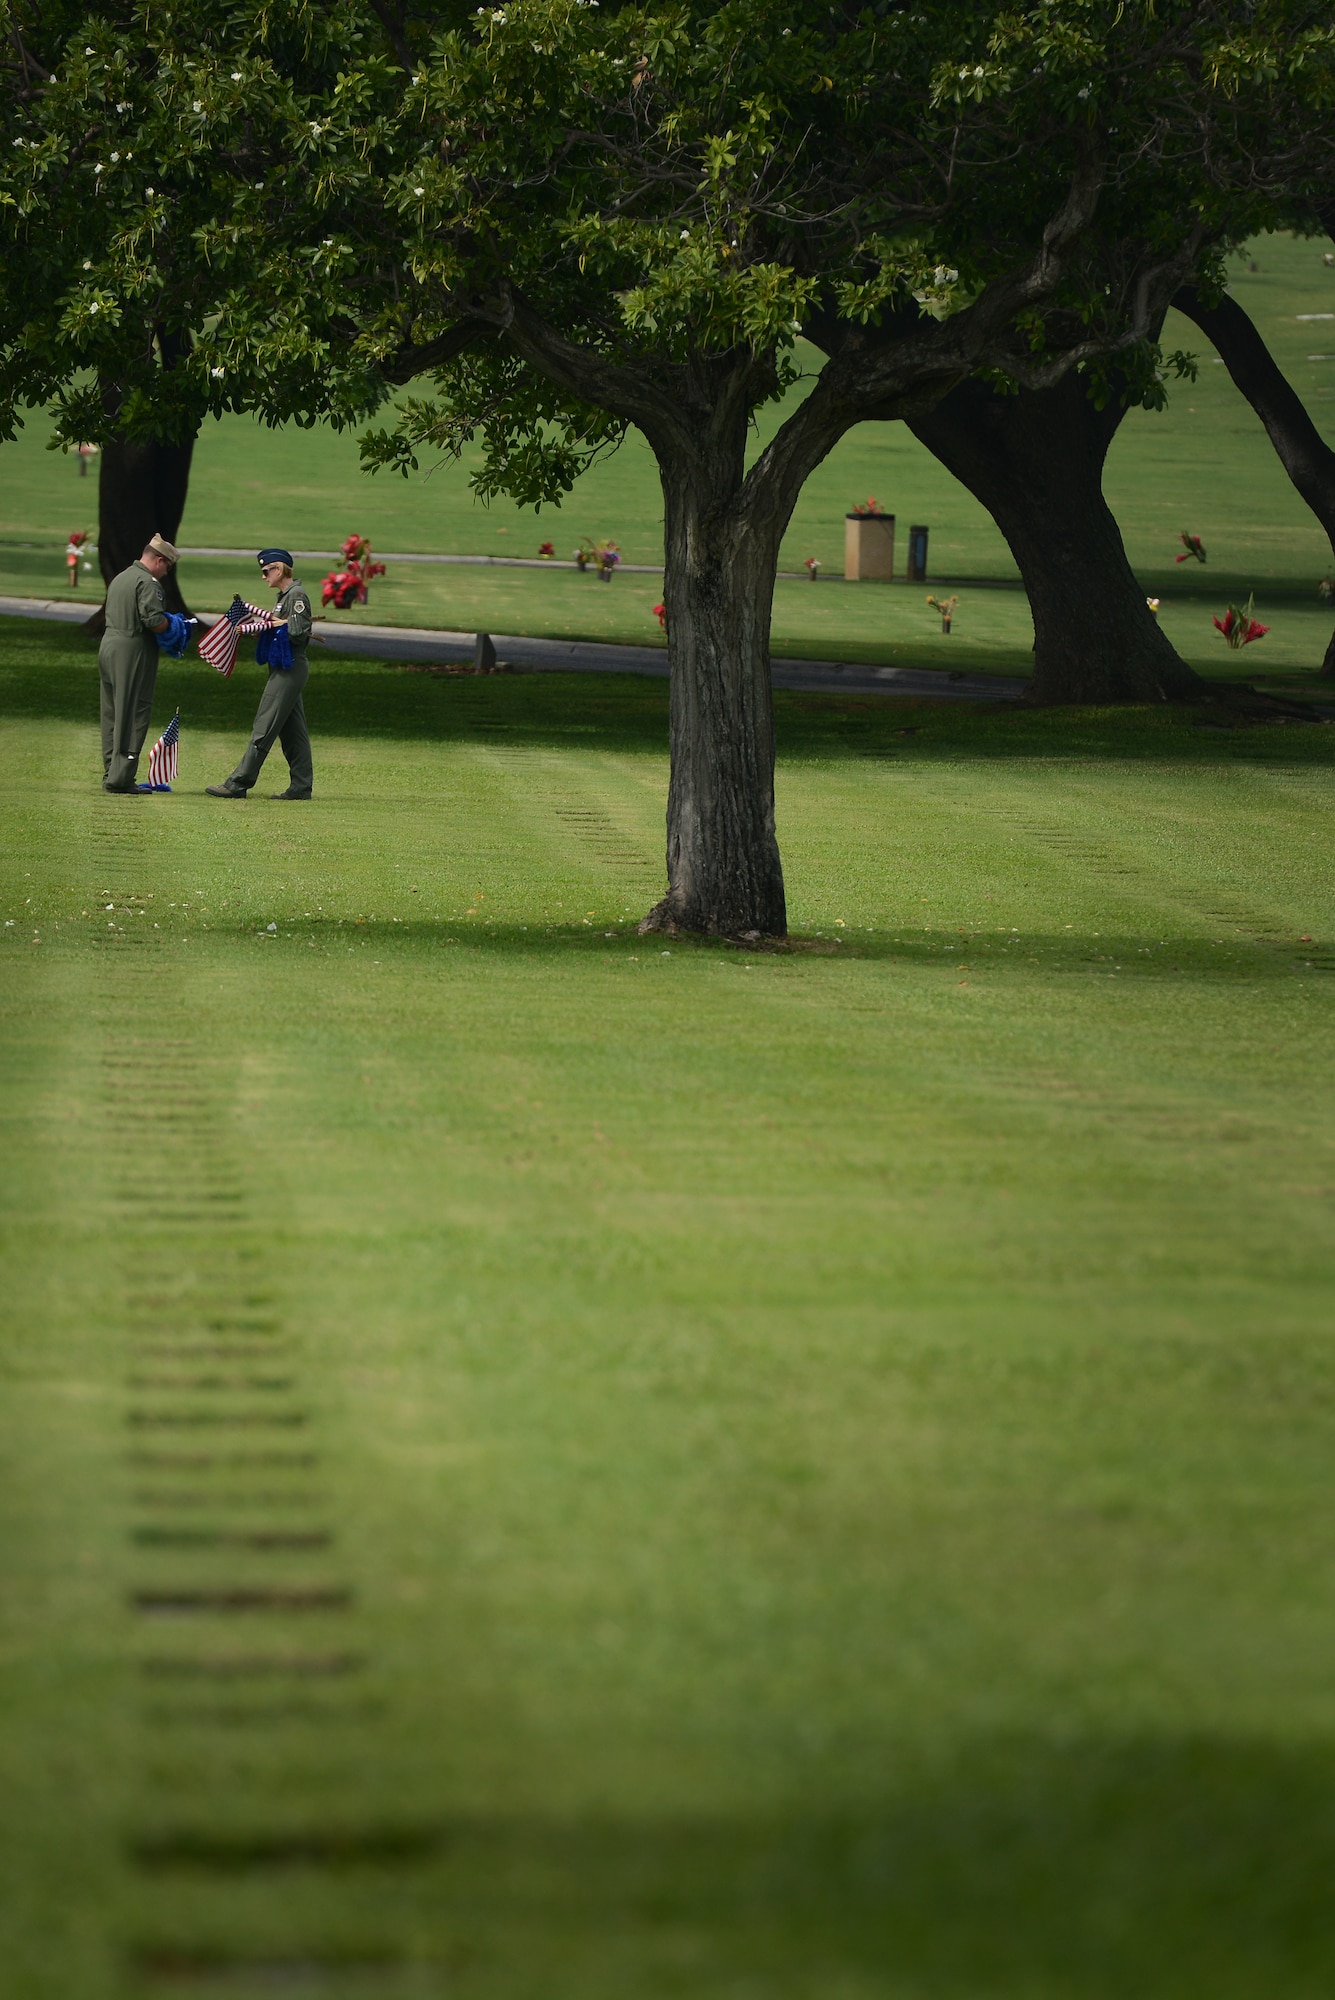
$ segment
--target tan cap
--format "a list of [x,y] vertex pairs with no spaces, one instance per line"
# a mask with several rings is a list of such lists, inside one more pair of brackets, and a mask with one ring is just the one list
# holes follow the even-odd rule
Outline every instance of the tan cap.
[[146,548],[153,551],[174,565],[179,560],[178,551],[172,544],[159,534],[155,533],[146,544]]

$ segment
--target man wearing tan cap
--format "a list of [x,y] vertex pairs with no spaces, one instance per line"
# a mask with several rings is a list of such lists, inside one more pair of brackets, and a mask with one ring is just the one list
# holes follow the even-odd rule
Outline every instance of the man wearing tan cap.
[[117,575],[108,587],[105,608],[105,631],[98,658],[101,693],[101,727],[105,791],[135,794],[138,759],[149,727],[159,656],[156,634],[166,631],[169,624],[162,583],[178,559],[177,550],[160,535],[154,534],[139,559]]

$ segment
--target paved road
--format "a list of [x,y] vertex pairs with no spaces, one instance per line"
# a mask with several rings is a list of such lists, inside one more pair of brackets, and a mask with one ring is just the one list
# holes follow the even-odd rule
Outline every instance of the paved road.
[[[778,658],[771,661],[774,687],[802,691],[881,694],[903,698],[1006,702],[1021,698],[1026,684],[1017,678]],[[493,634],[492,638],[499,660],[525,672],[626,673],[666,679],[667,661],[663,648],[593,643]],[[457,664],[473,660],[477,634],[415,628],[350,625],[318,619],[313,632],[333,653],[428,665]],[[86,621],[95,605],[0,596],[0,613],[74,622]],[[220,614],[205,612],[200,615],[208,621]]]

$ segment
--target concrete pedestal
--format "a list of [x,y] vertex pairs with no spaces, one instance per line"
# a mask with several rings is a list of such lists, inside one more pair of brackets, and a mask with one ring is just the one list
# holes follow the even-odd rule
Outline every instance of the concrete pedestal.
[[892,580],[894,573],[895,516],[891,515],[846,515],[845,576],[851,580]]

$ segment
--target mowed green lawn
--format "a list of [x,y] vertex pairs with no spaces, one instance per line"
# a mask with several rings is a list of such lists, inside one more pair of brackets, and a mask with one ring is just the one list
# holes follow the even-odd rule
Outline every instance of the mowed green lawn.
[[779,820],[797,940],[784,954],[635,936],[662,879],[665,690],[634,680],[446,679],[322,661],[310,695],[319,793],[302,809],[204,797],[238,751],[257,681],[166,667],[157,712],[188,712],[177,794],[121,801],[98,792],[92,654],[75,636],[6,620],[0,649],[4,1315],[0,1425],[0,1830],[8,1888],[0,1951],[14,2000],[166,2000],[279,1991],[378,2000],[1325,2000],[1334,1981],[1335,1356],[1332,1351],[1330,731],[1199,731],[1169,717],[958,712],[886,702],[780,696]]
[[[1331,569],[1331,547],[1284,473],[1261,425],[1196,327],[1171,313],[1163,344],[1198,356],[1199,380],[1171,384],[1167,410],[1127,416],[1110,452],[1105,486],[1132,560],[1174,643],[1193,666],[1217,676],[1288,677],[1315,672],[1328,642],[1333,614],[1318,600],[1316,582]],[[1025,674],[1033,631],[1013,560],[989,516],[900,424],[865,424],[852,431],[807,483],[785,542],[780,566],[798,573],[809,555],[823,564],[820,582],[780,578],[775,595],[774,648],[782,655]],[[476,505],[467,484],[480,454],[431,465],[409,481],[360,473],[355,437],[320,429],[268,431],[246,418],[208,424],[200,438],[181,539],[188,546],[334,548],[353,530],[369,534],[380,551],[535,556],[546,539],[567,559],[581,537],[618,540],[627,562],[654,564],[662,559],[662,498],[651,453],[638,435],[584,478],[559,510]],[[397,564],[349,620],[655,644],[660,581],[622,573],[609,585],[570,573]],[[1261,238],[1232,262],[1232,284],[1329,440],[1335,443],[1335,271],[1322,263],[1324,239]],[[96,530],[96,479],[80,479],[75,459],[45,451],[46,421],[36,414],[17,442],[0,448],[0,594],[66,596],[63,548],[71,529]],[[843,584],[844,513],[871,493],[897,518],[900,582]],[[218,611],[238,588],[255,593],[254,565],[189,557],[181,577],[192,604]],[[1212,620],[1253,590],[1269,637],[1240,655],[1229,653]],[[907,528],[920,521],[931,528],[929,585],[903,582]],[[951,636],[945,638],[925,596],[946,586],[962,595]],[[1203,536],[1208,565],[1175,565],[1182,530]],[[781,412],[762,412],[756,441],[771,434]],[[318,588],[323,564],[312,564],[304,580]]]

